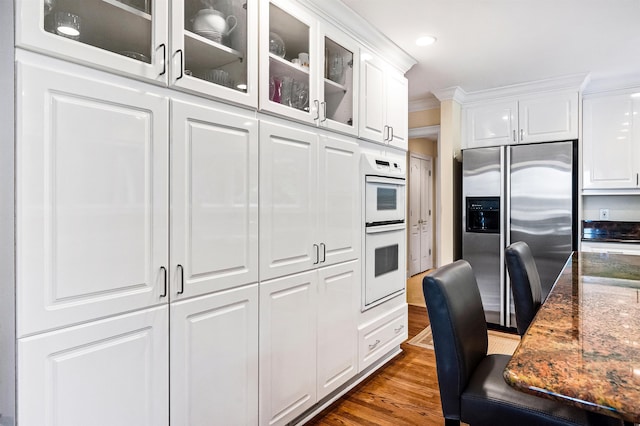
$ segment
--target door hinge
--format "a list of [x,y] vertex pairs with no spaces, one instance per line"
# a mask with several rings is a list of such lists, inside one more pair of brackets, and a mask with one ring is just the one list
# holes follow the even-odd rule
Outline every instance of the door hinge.
[[431,176],[431,170],[429,170],[429,174],[428,174],[430,178]]
[[429,255],[431,255],[431,249],[429,249]]
[[431,215],[431,211],[429,208],[429,212],[428,213],[430,217]]

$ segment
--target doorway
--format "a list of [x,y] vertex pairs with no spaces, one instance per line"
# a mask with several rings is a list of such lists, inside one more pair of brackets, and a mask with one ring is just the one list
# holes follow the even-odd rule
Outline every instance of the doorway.
[[432,200],[433,178],[433,157],[411,153],[409,168],[409,215],[408,219],[409,247],[409,275],[412,276],[433,268],[433,227]]

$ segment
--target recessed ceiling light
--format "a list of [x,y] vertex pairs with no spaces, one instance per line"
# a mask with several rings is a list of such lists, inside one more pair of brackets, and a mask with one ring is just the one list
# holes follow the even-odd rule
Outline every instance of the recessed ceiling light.
[[429,35],[425,36],[422,36],[417,39],[416,40],[416,45],[421,46],[425,46],[433,44],[437,41],[436,37]]

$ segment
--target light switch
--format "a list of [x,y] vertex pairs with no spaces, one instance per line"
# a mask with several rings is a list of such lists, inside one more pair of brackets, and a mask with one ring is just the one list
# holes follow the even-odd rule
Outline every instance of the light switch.
[[599,210],[600,216],[600,220],[609,220],[609,209],[604,209],[604,208]]

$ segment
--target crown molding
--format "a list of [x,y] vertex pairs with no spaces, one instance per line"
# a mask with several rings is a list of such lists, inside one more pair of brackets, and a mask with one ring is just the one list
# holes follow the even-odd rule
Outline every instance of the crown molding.
[[409,138],[419,138],[423,137],[430,138],[437,138],[440,132],[440,125],[435,125],[431,126],[427,126],[415,128],[409,128],[408,133]]
[[339,0],[297,0],[299,2],[331,24],[339,28],[367,48],[383,57],[388,62],[404,74],[418,61],[407,53],[354,11]]
[[440,108],[440,101],[435,97],[426,98],[415,100],[409,101],[408,110],[410,112],[422,111],[427,110]]
[[437,90],[433,92],[436,98],[441,102],[448,100],[454,100],[460,104],[465,103],[468,95],[460,86],[453,87]]
[[466,93],[464,101],[468,103],[483,101],[494,100],[500,98],[514,97],[541,92],[565,90],[574,90],[582,93],[590,79],[589,73],[580,73],[530,82],[517,84],[496,88]]
[[613,76],[609,76],[605,78],[592,79],[586,86],[583,92],[583,95],[588,95],[603,92],[622,91],[620,92],[629,91],[637,91],[640,87],[640,74],[636,73],[634,74],[629,74]]

